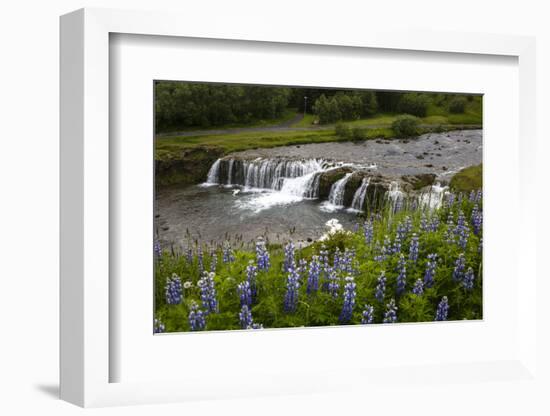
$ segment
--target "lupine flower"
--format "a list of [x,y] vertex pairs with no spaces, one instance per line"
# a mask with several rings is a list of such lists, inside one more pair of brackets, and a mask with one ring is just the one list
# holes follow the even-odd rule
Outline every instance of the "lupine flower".
[[354,223],[353,230],[354,233],[358,233],[357,232],[359,228],[359,223],[355,222],[357,223]]
[[203,252],[201,247],[199,244],[197,255],[198,266],[199,274],[201,276],[204,271],[204,265]]
[[447,243],[452,244],[450,243],[454,243],[455,239],[454,238],[454,232],[455,228],[454,226],[454,222],[451,212],[448,217],[447,224],[447,228],[444,236]]
[[217,263],[217,256],[216,252],[212,252],[211,255],[211,259],[210,272],[216,273]]
[[336,248],[334,255],[333,263],[333,267],[334,271],[339,271],[340,269],[340,252],[339,248]]
[[375,297],[379,302],[383,302],[385,294],[386,285],[386,281],[385,272],[383,271],[378,278],[377,283],[376,291],[375,293]]
[[482,200],[482,191],[483,190],[479,189],[476,194],[475,201],[476,203],[480,203]]
[[265,271],[269,270],[270,266],[270,257],[268,252],[266,248],[265,241],[261,240],[256,243],[257,268],[261,271]]
[[308,294],[315,292],[318,290],[319,279],[321,270],[321,265],[319,261],[319,256],[314,255],[309,265],[309,271],[307,283],[307,288],[306,290]]
[[464,288],[468,290],[472,290],[474,286],[474,281],[475,277],[473,269],[469,267],[462,280],[462,284]]
[[396,291],[398,295],[400,295],[405,292],[406,286],[406,268],[404,265],[400,270],[398,276],[397,275]]
[[422,295],[424,291],[424,285],[422,279],[419,278],[415,283],[412,290],[412,293],[418,296]]
[[319,260],[321,264],[322,280],[322,290],[327,291],[328,289],[328,279],[330,267],[329,262],[329,256],[325,246],[323,245],[319,253]]
[[166,278],[165,293],[166,303],[170,305],[175,305],[181,303],[183,299],[183,290],[181,280],[182,279],[173,272],[172,276]]
[[187,251],[187,261],[190,265],[193,261],[193,257],[194,259],[193,252],[193,251],[190,246],[189,248],[188,246]]
[[203,308],[205,309],[205,313],[216,313],[218,310],[218,303],[216,297],[216,292],[214,279],[215,275],[213,272],[204,272],[202,278],[198,281],[198,285],[200,289],[202,304]]
[[469,236],[469,229],[464,215],[462,211],[460,211],[457,221],[457,224],[454,230],[454,234],[458,237],[458,245],[463,249],[467,248],[466,247]]
[[469,201],[471,202],[475,202],[475,197],[476,195],[474,191],[472,190],[471,189],[469,196]]
[[394,299],[392,298],[388,304],[386,306],[386,311],[384,315],[383,322],[384,323],[396,323],[397,321],[397,307]]
[[391,243],[388,236],[386,236],[384,240],[384,244],[380,250],[380,254],[374,257],[374,260],[377,261],[382,262],[386,260],[387,258],[388,253],[391,253],[391,246],[390,248]]
[[346,248],[344,253],[340,260],[339,266],[341,271],[346,274],[353,274],[354,272],[353,263],[355,256],[355,252],[354,250],[350,250]]
[[405,267],[406,263],[405,256],[402,254],[400,254],[395,271],[400,271],[401,269]]
[[299,280],[299,276],[295,269],[292,269],[288,272],[286,288],[286,292],[284,300],[284,310],[287,312],[295,312],[297,307],[298,298]]
[[446,296],[444,296],[438,305],[434,321],[443,321],[447,320],[448,313],[449,309],[448,300]]
[[188,318],[189,323],[191,331],[200,331],[205,329],[206,325],[205,317],[205,313],[200,309],[197,303],[193,302],[191,306]]
[[239,294],[241,306],[245,306],[250,307],[252,303],[252,295],[249,281],[247,280],[246,280],[238,284],[237,289]]
[[371,305],[366,304],[362,313],[362,318],[361,323],[364,324],[369,324],[373,323],[374,319],[374,307]]
[[159,241],[157,240],[155,240],[154,245],[154,252],[158,259],[159,257],[159,260],[162,256],[162,249]]
[[164,333],[165,331],[165,325],[159,319],[155,318],[154,321],[154,333]]
[[327,288],[329,293],[335,298],[337,298],[340,287],[339,279],[335,271],[331,268],[328,272],[328,283]]
[[293,243],[289,242],[285,247],[284,252],[284,257],[285,255],[284,261],[283,270],[286,274],[290,269],[295,267],[295,247]]
[[462,281],[462,280],[464,276],[464,271],[466,263],[464,255],[464,253],[461,253],[455,262],[455,267],[453,271],[453,280],[459,282],[457,281]]
[[342,309],[339,320],[341,324],[349,323],[351,320],[355,303],[356,293],[356,285],[352,276],[346,276],[345,279],[344,290],[344,294],[343,296],[344,300]]
[[482,225],[483,219],[483,215],[482,211],[479,210],[477,204],[473,208],[472,212],[472,216],[471,220],[473,227],[474,234],[477,235],[480,233]]
[[223,257],[222,259],[223,263],[230,263],[235,261],[235,258],[233,250],[231,248],[229,241],[225,241],[223,245]]
[[412,199],[412,201],[410,205],[410,210],[412,211],[416,211],[418,207],[418,203],[416,199]]
[[435,216],[433,216],[429,225],[429,231],[434,232],[435,232],[438,230],[440,221],[439,222],[439,217]]
[[252,326],[253,322],[252,314],[247,305],[242,305],[241,311],[239,313],[239,321],[242,329],[246,329]]
[[434,282],[435,268],[436,270],[437,260],[437,254],[428,254],[427,258],[428,260],[426,264],[426,269],[424,277],[424,283],[425,287],[429,288],[433,286]]
[[[406,234],[410,233],[413,229],[413,225],[412,220],[410,217],[411,216],[406,216],[404,223],[404,230]],[[413,201],[415,201],[414,199]]]
[[257,280],[257,269],[252,260],[250,260],[248,265],[246,269],[247,280],[249,284],[251,290],[252,298],[255,299],[257,292],[256,282]]
[[[296,267],[296,271],[300,278],[300,282],[307,275],[308,269],[308,263],[306,259],[302,258],[298,261],[298,266]],[[294,264],[292,266],[294,269]]]
[[419,244],[419,239],[417,235],[413,234],[411,238],[410,246],[409,251],[409,260],[415,262],[416,262],[418,258]]
[[365,221],[364,226],[363,224],[364,233],[365,243],[369,245],[372,243],[374,230],[372,218],[368,219],[370,220]]
[[428,225],[426,214],[423,212],[422,211],[420,222],[420,229],[425,232],[426,232],[429,230]]
[[446,204],[448,208],[450,208],[454,205],[455,199],[455,194],[451,193],[449,193],[447,197]]

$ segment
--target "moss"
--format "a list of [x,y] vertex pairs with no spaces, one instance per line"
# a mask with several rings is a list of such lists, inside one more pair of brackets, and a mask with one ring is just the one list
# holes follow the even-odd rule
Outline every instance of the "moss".
[[482,188],[482,164],[470,167],[463,169],[454,175],[450,182],[450,186],[453,191],[458,192],[468,192]]

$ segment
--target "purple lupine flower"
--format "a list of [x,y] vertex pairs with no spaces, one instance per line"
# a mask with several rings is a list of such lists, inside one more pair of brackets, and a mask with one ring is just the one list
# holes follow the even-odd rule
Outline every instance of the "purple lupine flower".
[[157,333],[164,333],[165,331],[165,326],[163,322],[156,318],[154,320],[154,331],[152,331],[156,334]]
[[356,292],[356,285],[352,276],[346,276],[345,279],[343,299],[343,305],[341,313],[339,319],[342,324],[348,323],[352,320],[353,309],[355,304]]
[[239,294],[241,307],[246,305],[246,306],[250,307],[252,303],[252,296],[250,284],[248,280],[246,280],[238,284],[237,289]]
[[284,259],[283,272],[287,273],[290,269],[295,267],[295,246],[291,240],[285,247],[284,250]]
[[429,231],[434,232],[435,232],[438,230],[440,222],[438,216],[433,216],[429,225]]
[[371,305],[366,304],[362,313],[362,318],[361,323],[364,324],[369,324],[373,323],[374,319],[374,307]]
[[295,269],[291,269],[288,273],[286,287],[286,292],[284,300],[284,310],[287,312],[295,312],[297,307],[298,298],[299,280],[299,276]]
[[319,260],[321,264],[321,270],[322,290],[327,291],[328,289],[328,279],[330,267],[329,262],[329,256],[325,246],[323,244],[319,253]]
[[225,241],[223,245],[223,254],[222,259],[223,263],[230,263],[235,261],[235,257],[229,241]]
[[309,265],[309,269],[306,293],[310,294],[317,291],[318,289],[321,267],[318,256],[314,255],[311,260]]
[[400,270],[398,275],[397,278],[396,285],[396,289],[397,295],[400,295],[404,293],[406,288],[406,268],[404,265]]
[[447,320],[449,308],[448,301],[448,297],[444,296],[438,305],[434,321],[443,321]]
[[413,286],[412,293],[418,296],[422,295],[424,291],[424,285],[422,279],[418,278]]
[[409,234],[413,229],[413,225],[412,220],[410,216],[406,216],[404,222],[404,229],[406,234]]
[[354,274],[355,272],[353,265],[354,260],[355,256],[355,250],[346,248],[339,265],[340,265],[340,269],[343,273],[348,274]]
[[198,285],[200,289],[202,304],[206,314],[210,313],[214,313],[218,312],[218,304],[216,296],[216,292],[214,279],[215,275],[213,272],[204,272],[202,278],[198,281]]
[[368,245],[372,244],[374,230],[372,217],[369,220],[365,221],[365,222],[363,226],[365,243]]
[[334,272],[335,271],[339,271],[340,269],[340,251],[338,247],[337,247],[334,254],[333,265]]
[[416,262],[418,258],[419,246],[419,239],[417,235],[413,234],[411,238],[409,252],[409,260],[413,262]]
[[454,204],[455,200],[455,194],[451,193],[449,193],[446,200],[446,204],[447,208],[451,208]]
[[156,257],[160,259],[162,256],[162,248],[159,240],[155,240],[154,245],[154,252],[156,256]]
[[357,233],[357,232],[359,229],[359,223],[357,222],[355,222],[353,226],[353,232],[356,233]]
[[471,218],[471,222],[473,227],[474,234],[477,235],[480,233],[482,225],[483,219],[483,215],[482,211],[480,211],[477,204],[475,204],[472,210]]
[[190,264],[192,264],[194,258],[193,251],[191,247],[188,247],[187,250],[187,262]]
[[330,294],[331,294],[333,298],[337,298],[340,287],[339,279],[334,269],[330,268],[328,272],[328,279],[327,277],[328,282],[327,289],[329,293]]
[[199,275],[202,275],[204,271],[204,261],[202,248],[199,244],[197,252],[197,257],[198,265]]
[[257,290],[256,281],[257,283],[257,268],[252,260],[250,260],[246,270],[247,282],[248,280],[251,291],[251,293],[253,300],[256,296]]
[[420,222],[420,227],[421,231],[427,232],[429,230],[428,225],[426,214],[423,212],[422,211]]
[[476,203],[480,203],[482,200],[482,191],[483,190],[479,189],[476,194],[475,201]]
[[385,236],[384,243],[380,250],[380,254],[374,257],[374,261],[382,262],[386,260],[388,254],[391,254],[391,244],[390,240],[388,236]]
[[379,302],[383,302],[385,294],[386,284],[386,280],[385,273],[383,270],[378,278],[375,295],[375,297]]
[[191,306],[188,318],[189,324],[191,331],[200,331],[205,329],[206,325],[205,314],[199,307],[197,303],[193,302]]
[[462,211],[460,211],[458,217],[456,226],[454,230],[454,235],[458,236],[458,245],[463,249],[465,249],[468,241],[469,235],[469,229],[464,215]]
[[239,321],[242,329],[246,329],[252,326],[253,322],[252,314],[247,305],[242,305],[241,311],[239,313]]
[[176,305],[181,303],[183,299],[183,289],[180,277],[173,272],[172,276],[166,278],[165,293],[166,303],[170,305]]
[[455,262],[455,267],[453,271],[453,280],[456,282],[462,281],[466,264],[464,253],[461,253]]
[[[308,270],[308,263],[306,259],[302,258],[298,260],[298,265],[296,268],[296,272],[298,273],[300,280],[301,281],[306,278]],[[293,269],[296,265],[292,265]]]
[[472,190],[471,189],[469,196],[469,201],[471,202],[475,202],[476,193]]
[[216,273],[217,263],[217,254],[214,250],[211,254],[211,259],[210,272]]
[[462,284],[465,289],[468,290],[472,290],[474,286],[474,281],[475,277],[473,269],[469,267],[462,280]]
[[392,298],[388,304],[386,306],[386,311],[384,315],[383,322],[384,323],[396,323],[397,321],[397,307],[394,299]]
[[433,253],[432,254],[428,254],[427,259],[426,268],[424,278],[424,282],[425,287],[429,288],[433,286],[434,284],[434,279],[437,262],[437,254]]
[[418,207],[418,203],[417,199],[413,198],[415,199],[412,199],[412,201],[410,205],[410,210],[412,211],[416,211]]
[[256,244],[256,248],[257,266],[258,270],[265,271],[269,270],[270,266],[270,257],[268,252],[266,246],[265,242],[263,240],[259,240]]

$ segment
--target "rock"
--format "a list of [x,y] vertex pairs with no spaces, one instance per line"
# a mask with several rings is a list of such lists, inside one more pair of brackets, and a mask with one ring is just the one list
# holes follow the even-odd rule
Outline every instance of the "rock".
[[424,156],[422,155],[417,155],[416,158],[422,160],[420,159],[424,159]]
[[322,201],[328,199],[332,185],[337,181],[342,178],[348,173],[352,172],[352,169],[348,167],[341,167],[324,172],[320,174],[319,183],[319,197]]
[[400,178],[406,183],[410,184],[413,190],[418,190],[424,187],[432,185],[435,181],[436,175],[432,173],[422,173],[424,174],[410,175],[405,175]]

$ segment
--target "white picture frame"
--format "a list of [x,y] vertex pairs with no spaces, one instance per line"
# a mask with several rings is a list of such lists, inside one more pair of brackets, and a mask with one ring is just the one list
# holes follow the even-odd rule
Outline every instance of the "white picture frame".
[[[348,30],[329,35],[321,28],[312,27],[306,33],[298,28],[282,31],[268,24],[240,31],[247,35],[236,34],[230,23],[207,27],[201,21],[174,14],[94,9],[83,9],[61,17],[61,340],[61,398],[82,407],[192,400],[201,398],[234,397],[253,395],[336,391],[350,387],[338,381],[346,377],[354,379],[357,387],[368,386],[372,391],[374,379],[387,380],[401,374],[399,370],[377,369],[370,366],[368,376],[359,365],[356,371],[345,368],[331,370],[334,382],[319,383],[314,373],[292,374],[292,383],[287,373],[272,374],[260,383],[254,380],[227,385],[222,391],[223,383],[207,392],[205,380],[113,382],[111,368],[119,358],[110,347],[110,312],[114,308],[109,277],[113,261],[110,257],[110,228],[112,224],[110,201],[110,172],[114,171],[110,157],[110,111],[109,34],[120,34],[213,39],[307,45],[329,45],[339,48],[362,48],[432,52],[448,54],[495,55],[517,58],[519,70],[518,134],[520,138],[518,212],[527,213],[534,190],[529,178],[534,175],[536,154],[533,149],[536,141],[535,122],[535,40],[528,37],[463,33],[432,33],[428,31],[373,27]],[[526,244],[517,244],[517,273],[522,269],[522,278],[517,295],[517,313],[513,313],[518,322],[517,349],[506,359],[457,364],[450,362],[418,366],[415,370],[424,384],[439,381],[438,373],[444,369],[463,382],[481,383],[484,377],[472,376],[477,372],[489,374],[491,380],[502,378],[508,381],[537,383],[537,325],[535,319],[528,319],[536,314],[536,287],[535,252]],[[535,241],[536,219],[534,215],[520,215],[518,242]]]

